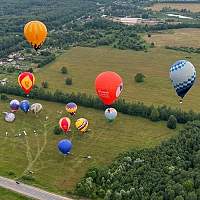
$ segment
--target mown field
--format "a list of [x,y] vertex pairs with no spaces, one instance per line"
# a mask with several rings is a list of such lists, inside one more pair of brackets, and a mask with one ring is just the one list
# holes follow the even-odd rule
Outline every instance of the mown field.
[[[54,62],[47,66],[39,70],[36,74],[38,84],[40,85],[43,80],[48,81],[49,85],[49,89],[54,90],[59,89],[65,92],[81,92],[89,94],[96,95],[94,83],[97,75],[102,72],[109,70],[117,72],[122,76],[124,83],[124,88],[121,97],[129,101],[140,101],[149,105],[153,104],[157,105],[164,104],[175,107],[180,107],[179,98],[177,97],[169,79],[169,71],[170,65],[174,63],[176,60],[183,59],[187,56],[191,57],[190,61],[195,65],[198,73],[200,65],[199,64],[200,55],[195,54],[191,54],[169,50],[162,48],[155,48],[146,53],[127,50],[122,51],[110,48],[73,48],[61,56]],[[198,80],[185,98],[182,108],[187,110],[192,109],[196,111],[200,111],[199,104],[195,103],[200,101],[199,87]],[[143,73],[146,77],[145,82],[141,84],[135,83],[134,76],[139,72]],[[65,79],[67,76],[72,77],[73,81],[72,87],[65,85]],[[61,74],[60,69],[63,66],[67,66],[69,72],[68,76]]]
[[[175,135],[177,131],[173,131],[167,128],[165,122],[154,123],[146,119],[127,116],[119,113],[118,117],[114,123],[109,123],[105,120],[103,111],[79,107],[77,115],[72,120],[72,132],[68,135],[53,135],[53,129],[62,116],[69,116],[66,112],[63,104],[52,103],[44,101],[38,101],[43,105],[44,109],[37,118],[31,113],[26,114],[20,111],[16,115],[16,119],[14,123],[8,123],[4,121],[2,113],[0,124],[1,129],[0,134],[0,175],[15,179],[23,177],[30,170],[34,172],[33,176],[34,180],[24,181],[26,182],[54,192],[60,193],[64,195],[66,191],[71,191],[82,176],[83,177],[88,168],[94,166],[105,166],[111,163],[118,154],[133,148],[149,148],[159,144],[162,141]],[[72,140],[73,144],[72,154],[64,158],[58,151],[57,146],[58,141],[64,138],[68,138]],[[74,126],[75,118],[84,117],[89,120],[89,128],[92,130],[84,135],[80,135]],[[1,112],[9,110],[8,102],[0,101],[0,108]],[[93,158],[89,160],[83,157],[91,155]],[[50,117],[46,122],[45,119],[46,116]],[[63,114],[56,113],[63,110]],[[26,130],[27,136],[22,132]],[[33,133],[35,129],[37,134]],[[8,136],[5,135],[8,131]],[[16,137],[19,134],[23,135]]]
[[4,189],[0,187],[0,196],[1,200],[31,200],[30,198],[24,197],[19,194],[12,192],[8,190]]
[[163,9],[163,8],[170,7],[170,8],[179,10],[186,9],[191,11],[192,12],[200,12],[200,3],[158,3],[156,4],[152,4],[154,5],[148,8],[152,9],[154,11],[159,11]]
[[200,29],[190,28],[186,29],[169,30],[162,32],[158,33],[154,33],[149,37],[145,36],[145,40],[149,43],[154,42],[155,45],[159,47],[166,46],[186,47],[194,47],[199,48],[200,46],[200,39],[199,37],[200,33]]

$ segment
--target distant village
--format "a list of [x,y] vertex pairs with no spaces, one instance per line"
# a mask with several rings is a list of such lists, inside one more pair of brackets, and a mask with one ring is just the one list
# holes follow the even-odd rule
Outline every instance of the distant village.
[[[14,52],[8,55],[7,57],[3,58],[0,59],[0,73],[6,73],[4,72],[12,73],[16,71],[21,71],[26,70],[31,67],[35,68],[39,65],[34,63],[34,59],[35,57],[40,58],[42,57],[42,52],[58,53],[57,52],[61,49],[57,48],[53,48],[51,47],[49,48],[48,48],[41,50],[35,54],[30,51],[30,53],[28,53],[23,50],[18,52]],[[8,78],[6,77],[2,77],[4,78],[0,80],[0,84],[2,85],[6,85],[8,82]]]

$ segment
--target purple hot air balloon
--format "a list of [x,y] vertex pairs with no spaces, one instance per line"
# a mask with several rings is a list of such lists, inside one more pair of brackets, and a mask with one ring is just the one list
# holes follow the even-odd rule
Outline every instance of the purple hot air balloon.
[[10,107],[12,112],[15,112],[19,109],[20,103],[18,100],[15,99],[10,102]]

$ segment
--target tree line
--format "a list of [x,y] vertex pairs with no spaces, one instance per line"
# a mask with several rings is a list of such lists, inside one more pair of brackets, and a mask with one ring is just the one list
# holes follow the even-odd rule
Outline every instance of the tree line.
[[[127,102],[123,99],[119,99],[116,103],[112,105],[119,112],[133,116],[143,117],[149,119],[153,121],[157,121],[161,120],[164,121],[168,121],[169,117],[173,115],[176,119],[178,123],[186,123],[189,121],[200,120],[200,113],[196,113],[191,110],[189,112],[183,111],[180,109],[175,109],[170,107],[164,106],[166,105],[156,107],[152,105],[153,106],[148,106],[143,103],[139,102],[135,103],[136,102]],[[74,102],[81,106],[98,109],[104,109],[106,108],[98,98],[91,95],[88,95],[84,93],[64,93],[58,90],[54,92],[47,91],[43,88],[38,88],[40,87],[35,86],[31,92],[29,96],[30,98],[43,100],[56,102],[61,103],[65,103]],[[27,97],[23,92],[20,87],[12,85],[8,85],[4,86],[0,85],[0,93],[2,93]]]

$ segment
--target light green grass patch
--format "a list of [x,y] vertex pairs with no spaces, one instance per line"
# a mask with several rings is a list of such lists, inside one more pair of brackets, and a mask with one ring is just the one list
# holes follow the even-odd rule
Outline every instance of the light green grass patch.
[[[26,182],[54,192],[65,194],[65,191],[72,191],[75,185],[90,167],[95,166],[104,166],[110,164],[115,157],[120,153],[132,149],[150,148],[171,137],[177,132],[166,128],[166,122],[154,123],[148,120],[142,118],[125,115],[119,113],[119,115],[115,122],[109,123],[105,120],[103,111],[80,107],[79,106],[77,115],[72,119],[72,133],[68,135],[62,135],[58,136],[53,134],[53,127],[58,124],[58,120],[63,116],[68,116],[65,110],[65,105],[43,101],[36,101],[42,103],[44,109],[37,119],[31,112],[26,114],[20,111],[16,113],[16,121],[13,123],[6,123],[2,116],[0,120],[0,125],[1,129],[0,134],[0,175],[13,178],[21,178],[28,169],[34,172],[33,176],[35,180]],[[58,141],[65,138],[72,139],[73,145],[72,154],[65,158],[58,152],[57,147]],[[84,135],[80,135],[74,126],[75,120],[82,116],[89,120],[89,128],[92,130]],[[9,103],[0,101],[0,111],[9,111]],[[88,160],[83,157],[91,154],[92,159]],[[15,176],[8,176],[9,171],[15,172]],[[18,133],[22,133],[20,137],[14,137]],[[63,111],[62,115],[56,113],[58,111]],[[45,121],[45,116],[49,117],[49,121]],[[27,137],[21,132],[26,131]],[[4,135],[7,130],[8,136]],[[35,129],[38,134],[34,134]]]

